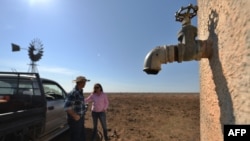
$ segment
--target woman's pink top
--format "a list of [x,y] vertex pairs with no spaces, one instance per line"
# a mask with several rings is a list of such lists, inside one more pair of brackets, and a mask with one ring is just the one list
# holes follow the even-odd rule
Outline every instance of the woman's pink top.
[[91,93],[85,100],[85,102],[92,102],[92,106],[91,110],[95,112],[105,112],[107,109],[109,105],[109,102],[106,94],[104,93],[102,93],[99,95],[95,93]]

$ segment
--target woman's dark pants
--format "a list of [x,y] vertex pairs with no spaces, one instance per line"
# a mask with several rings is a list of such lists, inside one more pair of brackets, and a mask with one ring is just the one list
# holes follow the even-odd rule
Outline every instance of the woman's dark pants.
[[93,127],[92,141],[95,141],[96,140],[97,132],[98,118],[100,121],[103,129],[103,133],[105,141],[108,140],[107,130],[106,117],[106,113],[104,112],[94,112],[92,111]]

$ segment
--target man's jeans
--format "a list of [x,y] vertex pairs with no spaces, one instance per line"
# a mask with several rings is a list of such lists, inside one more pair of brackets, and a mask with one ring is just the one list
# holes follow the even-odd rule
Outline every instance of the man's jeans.
[[106,117],[106,113],[104,112],[94,112],[92,111],[93,127],[92,141],[95,141],[96,140],[97,132],[98,118],[100,121],[103,129],[103,133],[105,141],[109,140],[108,139],[107,130]]
[[69,118],[68,117],[68,122],[70,129],[69,128],[70,132],[70,135],[71,141],[86,141],[85,136],[84,118],[84,116],[82,117],[77,121],[73,120],[75,119]]

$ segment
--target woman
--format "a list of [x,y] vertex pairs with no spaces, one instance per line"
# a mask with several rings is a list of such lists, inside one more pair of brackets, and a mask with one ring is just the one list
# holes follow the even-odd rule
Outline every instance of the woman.
[[94,86],[93,92],[85,99],[85,102],[92,102],[92,106],[91,109],[92,113],[93,127],[92,141],[94,141],[96,140],[97,132],[98,119],[100,120],[103,130],[104,137],[105,141],[108,141],[107,129],[106,118],[106,111],[109,105],[109,102],[107,96],[103,91],[101,84],[97,83]]

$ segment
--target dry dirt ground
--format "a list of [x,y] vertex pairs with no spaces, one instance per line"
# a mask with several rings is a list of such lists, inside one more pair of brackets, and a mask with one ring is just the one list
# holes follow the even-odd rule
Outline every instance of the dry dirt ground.
[[[200,141],[200,123],[199,115],[200,111],[199,106],[199,93],[187,94],[182,93],[180,94],[170,94],[148,93],[134,93],[112,94],[108,94],[110,105],[107,114],[108,134],[111,140],[112,141]],[[87,141],[89,141],[92,132],[92,122],[90,108],[86,115],[86,120],[85,124],[87,136]],[[99,141],[103,140],[102,139],[102,129],[99,121]],[[68,140],[68,132],[62,138]],[[55,141],[63,141],[59,138],[52,140]]]

